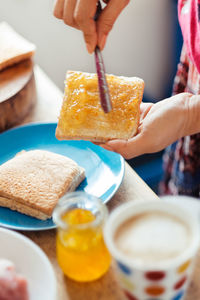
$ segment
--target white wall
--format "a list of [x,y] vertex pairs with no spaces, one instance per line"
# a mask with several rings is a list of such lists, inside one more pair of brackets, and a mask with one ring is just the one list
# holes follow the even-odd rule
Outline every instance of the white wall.
[[[107,73],[110,73],[127,76],[141,76],[145,81],[146,85],[145,90],[153,99],[162,97],[172,69],[172,43],[171,0],[131,0],[131,2],[118,19],[107,42],[107,45],[103,53]],[[37,45],[36,61],[46,72],[57,85],[63,90],[63,83],[66,71],[70,69],[94,72],[95,68],[93,55],[89,55],[86,51],[81,32],[67,26],[61,21],[52,16],[53,2],[48,0],[0,0],[0,21],[6,21],[15,28],[18,32]]]

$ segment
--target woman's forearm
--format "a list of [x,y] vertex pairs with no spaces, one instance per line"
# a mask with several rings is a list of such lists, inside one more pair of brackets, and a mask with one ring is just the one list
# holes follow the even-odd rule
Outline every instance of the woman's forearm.
[[188,98],[187,102],[188,110],[187,122],[186,131],[185,135],[190,135],[198,133],[200,133],[200,95],[190,95]]

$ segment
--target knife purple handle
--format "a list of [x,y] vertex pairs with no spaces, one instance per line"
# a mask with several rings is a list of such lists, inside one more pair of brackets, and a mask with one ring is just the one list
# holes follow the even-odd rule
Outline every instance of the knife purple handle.
[[[99,93],[101,106],[104,112],[107,113],[111,111],[112,109],[112,105],[108,86],[105,73],[105,69],[101,52],[98,46],[96,46],[95,51],[95,55],[96,69],[98,80]],[[94,19],[96,22],[102,10],[100,1],[98,1],[96,14],[95,15]]]
[[105,74],[105,70],[102,57],[101,52],[98,46],[97,46],[95,50],[96,72],[97,70],[98,83],[100,98],[102,108],[106,114],[112,110],[112,106],[110,97],[109,90]]

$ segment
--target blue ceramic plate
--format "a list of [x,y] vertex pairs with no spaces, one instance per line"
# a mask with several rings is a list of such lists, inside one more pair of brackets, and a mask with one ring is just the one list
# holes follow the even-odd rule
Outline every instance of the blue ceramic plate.
[[[112,197],[119,187],[123,178],[124,172],[124,160],[119,154],[108,151],[87,141],[58,141],[55,136],[56,123],[37,123],[23,126],[12,129],[0,134],[0,165],[14,156],[18,152],[22,150],[42,149],[54,152],[59,154],[68,156],[77,162],[81,166],[85,168],[86,172],[86,178],[77,189],[89,193],[98,197],[105,203]],[[9,209],[0,207],[0,226],[2,226],[18,230],[43,230],[55,228],[55,225],[51,219],[43,221],[25,215]]]

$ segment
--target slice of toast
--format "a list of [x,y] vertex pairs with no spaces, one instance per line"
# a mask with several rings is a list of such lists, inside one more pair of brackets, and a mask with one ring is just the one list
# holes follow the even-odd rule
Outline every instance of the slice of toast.
[[50,218],[59,198],[67,192],[74,191],[76,188],[85,177],[85,173],[84,169],[71,159],[65,156],[47,151],[39,150],[33,150],[20,153],[0,166],[0,206],[6,207],[43,220]]
[[11,26],[4,22],[1,22],[0,25],[0,71],[7,67],[15,64],[21,61],[29,58],[32,57],[35,52],[36,47],[35,46],[35,45],[31,43],[14,31]]
[[140,104],[142,99],[144,87],[144,82],[142,79],[135,77],[126,77],[111,75],[106,75],[110,93],[113,109],[111,112],[105,114],[101,107],[98,90],[98,83],[96,74],[73,71],[68,71],[66,76],[65,91],[62,108],[60,114],[57,128],[56,129],[56,136],[59,140],[68,139],[79,139],[88,140],[94,142],[105,142],[112,139],[128,139],[136,134],[139,122],[140,114]]

